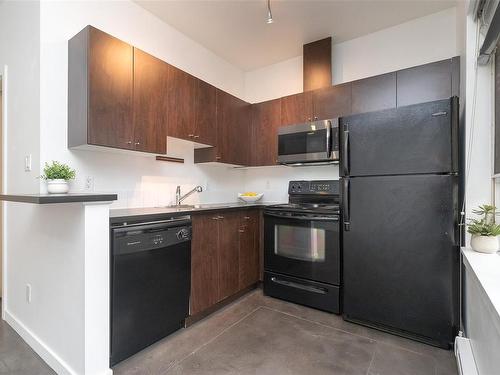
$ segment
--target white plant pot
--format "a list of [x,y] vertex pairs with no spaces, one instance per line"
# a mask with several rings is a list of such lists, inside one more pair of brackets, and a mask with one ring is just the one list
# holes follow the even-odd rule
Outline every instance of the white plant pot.
[[473,235],[471,239],[471,246],[474,251],[484,253],[493,254],[499,251],[499,242],[497,236],[483,236]]
[[62,179],[57,179],[53,180],[47,180],[47,189],[49,194],[64,194],[68,193],[69,189],[69,185],[67,180]]

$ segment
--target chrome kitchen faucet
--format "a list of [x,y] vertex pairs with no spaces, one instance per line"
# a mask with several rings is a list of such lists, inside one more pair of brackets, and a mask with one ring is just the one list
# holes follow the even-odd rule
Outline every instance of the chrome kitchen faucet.
[[200,185],[197,186],[185,194],[183,195],[181,195],[181,187],[179,186],[177,186],[176,191],[176,198],[175,202],[176,206],[179,206],[183,200],[184,200],[191,195],[196,192],[201,192],[204,190],[203,189]]

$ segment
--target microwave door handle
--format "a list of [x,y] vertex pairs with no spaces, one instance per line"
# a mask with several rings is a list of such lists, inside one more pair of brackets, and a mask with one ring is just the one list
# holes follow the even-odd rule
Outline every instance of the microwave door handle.
[[350,188],[349,183],[349,179],[345,178],[343,180],[342,202],[342,213],[343,217],[344,229],[346,231],[350,231],[350,217],[349,196],[349,192]]
[[332,131],[331,126],[331,121],[328,120],[327,122],[326,131],[326,153],[328,160],[331,156],[331,135]]

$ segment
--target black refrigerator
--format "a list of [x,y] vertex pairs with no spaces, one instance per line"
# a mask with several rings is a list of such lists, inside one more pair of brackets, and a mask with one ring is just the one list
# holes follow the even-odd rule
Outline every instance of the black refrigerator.
[[458,98],[454,97],[449,99],[345,117],[340,120],[342,198],[343,234],[343,310],[345,319],[445,348],[451,345],[458,330],[459,322],[459,215]]

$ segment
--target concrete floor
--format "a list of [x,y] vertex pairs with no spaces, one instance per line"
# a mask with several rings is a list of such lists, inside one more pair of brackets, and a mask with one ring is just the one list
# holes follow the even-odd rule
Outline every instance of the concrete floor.
[[249,294],[218,312],[190,327],[179,331],[118,365],[114,369],[114,375],[151,374],[160,375],[181,374],[185,375],[198,374],[262,374],[279,375],[283,374],[318,375],[324,374],[397,375],[456,375],[457,371],[453,352],[443,350],[346,322],[338,316],[263,296],[259,289]]
[[0,374],[41,375],[56,374],[21,338],[6,322],[0,319]]

